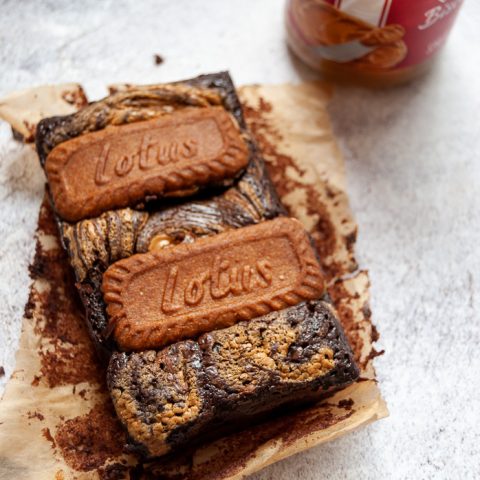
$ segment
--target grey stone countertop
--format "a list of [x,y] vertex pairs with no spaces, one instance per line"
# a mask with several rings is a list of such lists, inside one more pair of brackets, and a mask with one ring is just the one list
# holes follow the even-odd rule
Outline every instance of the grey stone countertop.
[[[329,110],[346,159],[351,203],[359,225],[358,256],[361,265],[369,269],[372,282],[372,309],[386,354],[375,361],[379,379],[392,416],[360,431],[278,463],[255,475],[256,480],[285,479],[480,478],[480,2],[467,0],[445,50],[432,74],[409,85],[379,92],[338,86]],[[284,43],[283,4],[277,0],[143,1],[0,1],[0,95],[37,84],[76,81],[84,85],[91,99],[105,95],[105,84],[125,81],[143,83],[161,82],[229,68],[237,84],[294,82],[315,76],[290,56]],[[0,381],[0,393],[12,369],[29,282],[27,267],[33,255],[33,237],[44,180],[34,157],[13,141],[6,123],[0,123],[0,361],[7,374]],[[166,62],[156,67],[152,55],[160,54]]]

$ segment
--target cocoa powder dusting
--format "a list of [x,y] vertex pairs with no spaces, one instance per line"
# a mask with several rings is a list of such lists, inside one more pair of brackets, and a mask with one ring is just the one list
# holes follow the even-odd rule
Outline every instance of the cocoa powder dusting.
[[348,304],[350,299],[352,299],[352,295],[345,287],[342,281],[338,280],[328,287],[328,292],[335,305],[338,315],[353,351],[355,355],[355,359],[362,370],[365,370],[368,364],[376,357],[384,354],[384,350],[378,351],[373,347],[373,343],[379,340],[379,334],[377,329],[371,322],[371,311],[368,304],[363,306],[362,311],[365,320],[368,321],[368,328],[367,333],[370,337],[370,350],[363,359],[361,355],[364,344],[362,333],[365,333],[365,325],[356,319],[353,311]]
[[39,214],[38,229],[40,231],[45,235],[50,235],[58,238],[58,230],[57,225],[53,216],[52,208],[49,199],[45,198],[41,206]]
[[[37,385],[42,379],[51,387],[69,384],[73,385],[83,382],[104,386],[104,369],[97,360],[84,320],[83,310],[74,285],[73,275],[69,266],[67,256],[60,247],[46,250],[42,247],[41,241],[37,239],[35,259],[29,269],[32,280],[45,280],[50,288],[41,292],[32,287],[25,311],[25,317],[34,320],[34,332],[43,339],[45,347],[40,350],[41,368],[31,385]],[[39,217],[39,232],[56,236],[59,243],[56,225],[48,202],[44,200]]]
[[104,403],[100,403],[93,407],[89,413],[67,420],[58,426],[55,435],[55,440],[67,464],[76,471],[89,471],[99,468],[109,459],[121,455],[125,441],[125,433],[118,420],[108,398]]
[[328,292],[334,304],[340,321],[343,327],[350,345],[354,353],[356,361],[362,369],[367,365],[361,358],[361,355],[364,344],[361,334],[363,328],[362,324],[356,321],[354,314],[348,303],[351,298],[351,294],[345,287],[341,280],[338,280],[329,285]]
[[[322,201],[319,193],[314,186],[299,182],[287,174],[287,169],[293,169],[300,177],[306,172],[298,166],[290,156],[280,153],[273,142],[282,140],[282,136],[271,124],[265,114],[272,112],[272,105],[261,97],[257,109],[247,105],[242,106],[247,124],[254,136],[266,161],[268,171],[281,199],[293,190],[300,190],[304,192],[306,199],[306,206],[308,215],[315,215],[318,219],[310,232],[314,240],[322,262],[322,266],[328,278],[334,278],[340,274],[338,265],[331,262],[327,264],[324,260],[334,252],[337,243],[335,228],[325,205]],[[285,205],[290,215],[295,216],[288,205]]]
[[[76,290],[66,254],[59,246],[46,250],[37,239],[35,259],[30,267],[30,276],[34,282],[40,280],[46,282],[48,288],[37,289],[32,285],[29,299],[25,308],[25,317],[33,321],[34,331],[43,341],[38,353],[41,361],[40,370],[32,382],[33,387],[44,381],[50,388],[65,385],[72,385],[72,391],[76,390],[75,385],[86,381],[98,390],[106,390],[104,368],[97,359],[84,320],[82,307]],[[54,438],[48,428],[42,429],[42,435],[52,444],[52,448],[58,448],[68,464],[75,470],[87,471],[95,469],[104,464],[107,459],[120,455],[125,441],[125,434],[114,413],[108,396],[105,404],[96,405],[88,414],[65,421],[58,425]],[[48,200],[44,200],[39,217],[38,236],[49,235],[55,236],[59,245],[57,229]],[[120,467],[105,467],[103,478],[119,478]],[[38,412],[29,412],[28,417],[43,420],[43,415]],[[82,399],[86,398],[86,390],[82,389],[78,394]]]

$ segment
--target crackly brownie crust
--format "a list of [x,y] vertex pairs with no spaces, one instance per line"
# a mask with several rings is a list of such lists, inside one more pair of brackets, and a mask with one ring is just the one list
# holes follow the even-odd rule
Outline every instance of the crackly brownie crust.
[[117,414],[129,433],[131,446],[148,456],[160,456],[187,443],[244,425],[258,416],[276,410],[282,406],[313,401],[332,390],[344,387],[355,380],[359,373],[349,346],[336,319],[325,302],[315,301],[305,303],[221,330],[217,330],[200,336],[197,341],[188,340],[174,344],[158,352],[150,350],[137,353],[114,353],[108,371],[108,384]]

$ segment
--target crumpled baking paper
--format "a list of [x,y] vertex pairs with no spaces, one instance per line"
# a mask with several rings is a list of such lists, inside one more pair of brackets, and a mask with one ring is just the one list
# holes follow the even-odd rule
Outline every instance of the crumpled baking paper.
[[[65,257],[59,245],[50,215],[48,202],[44,202],[40,212],[36,257],[31,268],[32,286],[23,324],[15,371],[0,402],[0,479],[92,479],[97,478],[240,479],[270,464],[318,444],[328,441],[389,415],[376,381],[372,361],[376,354],[372,344],[378,335],[370,320],[368,273],[357,268],[353,250],[357,228],[348,205],[343,160],[331,129],[326,107],[330,95],[329,87],[316,82],[298,85],[249,86],[239,89],[247,121],[261,147],[282,200],[292,214],[302,221],[316,241],[329,282],[330,294],[362,370],[360,381],[313,406],[298,410],[195,449],[145,464],[138,464],[138,459],[122,451],[123,433],[112,414],[101,367],[90,353],[93,348],[83,327],[81,306],[72,299],[73,291]],[[43,114],[66,113],[62,86],[57,86],[53,97],[51,88],[31,90],[0,101],[0,117],[5,119],[17,130],[23,125],[28,125],[27,134]],[[34,107],[47,104],[49,109]],[[34,97],[36,103],[27,102]]]

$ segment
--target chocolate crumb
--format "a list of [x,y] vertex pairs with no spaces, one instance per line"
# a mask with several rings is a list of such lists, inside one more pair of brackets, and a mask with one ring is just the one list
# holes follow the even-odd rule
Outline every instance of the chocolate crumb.
[[[372,314],[370,307],[368,304],[365,304],[362,308],[362,312],[364,316],[366,319],[370,319]],[[375,327],[372,327],[372,342],[378,340],[378,332],[377,332]],[[376,333],[373,332],[374,328]],[[376,336],[375,340],[374,339],[375,335]]]
[[161,55],[157,54],[154,54],[154,64],[157,66],[162,64],[163,62],[164,64],[164,59]]
[[43,428],[42,431],[42,435],[52,444],[52,448],[54,449],[56,448],[56,444],[54,439],[53,436],[52,436],[49,428]]
[[357,237],[357,229],[354,230],[356,231],[354,231],[345,237],[346,245],[348,251],[352,251],[354,245],[355,245]]
[[115,85],[109,85],[108,87],[108,91],[109,95],[112,95],[119,92],[131,89],[134,85],[129,83],[121,83],[123,84]]
[[[24,317],[27,319],[32,319],[35,306],[34,300],[30,290],[30,294],[24,309]],[[30,270],[30,265],[29,268]]]
[[[371,338],[371,342],[373,343],[379,340],[380,336],[380,335],[375,325],[373,324],[372,323]],[[365,317],[370,318],[371,316],[371,312],[370,310],[370,315]]]
[[25,139],[22,133],[12,127],[11,129],[12,133],[13,139],[19,142],[24,143]]
[[41,421],[43,421],[45,417],[44,416],[44,415],[39,412],[36,411],[32,412],[28,411],[30,412],[27,412],[27,418],[31,419],[35,418]]
[[83,88],[79,87],[74,90],[67,90],[62,93],[61,98],[66,102],[74,106],[79,109],[80,109],[87,105],[88,101]]
[[0,366],[0,377],[6,376],[5,375],[5,370],[3,366]]
[[366,362],[368,362],[372,360],[377,357],[382,356],[385,352],[385,350],[383,349],[379,351],[372,347],[372,348],[368,355],[367,356]]
[[103,466],[98,469],[98,473],[100,480],[118,480],[130,478],[129,473],[130,469],[126,466],[120,463],[116,462],[117,463],[110,464],[106,466]]
[[354,403],[353,399],[349,398],[347,399],[343,399],[338,403],[338,407],[340,408],[344,408],[346,410],[350,411],[352,408]]
[[36,125],[26,120],[22,120],[25,127],[28,132],[28,135],[23,137],[23,141],[26,143],[30,143],[34,141],[36,132]]

